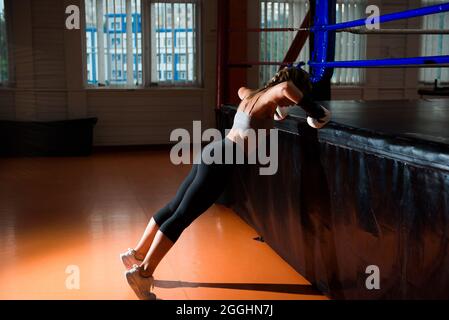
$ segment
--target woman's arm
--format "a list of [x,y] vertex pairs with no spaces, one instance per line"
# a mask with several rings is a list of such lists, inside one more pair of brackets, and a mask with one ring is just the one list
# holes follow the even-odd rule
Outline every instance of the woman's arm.
[[310,95],[303,96],[305,95],[291,82],[287,81],[283,89],[283,93],[285,97],[294,102],[298,105],[305,111],[307,115],[313,118],[318,120],[323,118],[327,118],[322,121],[329,121],[330,115],[326,114],[327,109],[326,109],[312,99]]
[[291,103],[297,104],[301,101],[303,97],[303,93],[290,81],[286,81],[286,82],[281,83],[281,92],[283,96],[291,101],[293,102]]
[[[303,96],[302,92],[290,81],[287,81],[280,84],[279,85],[281,99],[284,100],[286,99],[292,103],[290,104],[298,104],[302,100]],[[277,122],[283,120],[287,117],[288,113],[288,106],[278,106],[275,111],[274,118]]]

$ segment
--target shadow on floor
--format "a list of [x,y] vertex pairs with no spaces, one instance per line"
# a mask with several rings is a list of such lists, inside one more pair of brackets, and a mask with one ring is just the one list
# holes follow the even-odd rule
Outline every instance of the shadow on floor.
[[188,287],[186,288],[205,287],[214,288],[231,289],[244,290],[263,291],[283,293],[301,294],[308,295],[323,295],[311,285],[291,284],[275,284],[253,283],[212,283],[190,282],[183,281],[161,280],[155,280],[154,283],[155,287],[164,288],[168,289],[173,288]]

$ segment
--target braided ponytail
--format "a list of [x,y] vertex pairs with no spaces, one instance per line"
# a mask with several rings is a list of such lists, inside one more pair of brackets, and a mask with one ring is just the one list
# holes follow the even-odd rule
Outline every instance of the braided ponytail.
[[258,89],[251,93],[248,97],[250,98],[258,93],[274,86],[280,83],[287,81],[292,81],[295,86],[305,95],[309,95],[312,90],[312,85],[308,73],[304,70],[293,67],[287,68],[289,67],[285,67],[278,71],[263,87]]

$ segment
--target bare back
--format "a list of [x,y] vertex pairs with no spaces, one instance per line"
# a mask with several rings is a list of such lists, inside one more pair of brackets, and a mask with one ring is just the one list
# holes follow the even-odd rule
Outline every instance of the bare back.
[[247,88],[240,88],[245,92],[241,93],[245,96],[239,105],[238,110],[242,111],[248,114],[252,117],[264,119],[267,118],[273,119],[277,107],[288,106],[299,103],[303,95],[300,90],[290,81],[286,81],[264,90],[257,93],[253,97],[248,97],[253,91]]

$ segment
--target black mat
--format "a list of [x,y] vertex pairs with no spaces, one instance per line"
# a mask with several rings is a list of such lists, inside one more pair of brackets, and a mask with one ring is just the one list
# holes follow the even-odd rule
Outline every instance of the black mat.
[[[374,101],[370,102],[340,101],[325,103],[334,113],[333,122],[320,131],[309,128],[301,110],[294,110],[289,118],[276,124],[279,129],[279,170],[274,176],[260,176],[258,168],[253,166],[240,167],[226,193],[227,204],[255,229],[275,251],[324,293],[336,299],[416,299],[428,298],[449,299],[449,100],[434,101]],[[218,114],[221,129],[230,128],[236,107],[223,107]],[[366,284],[372,265],[379,269],[380,289],[370,289]]]

